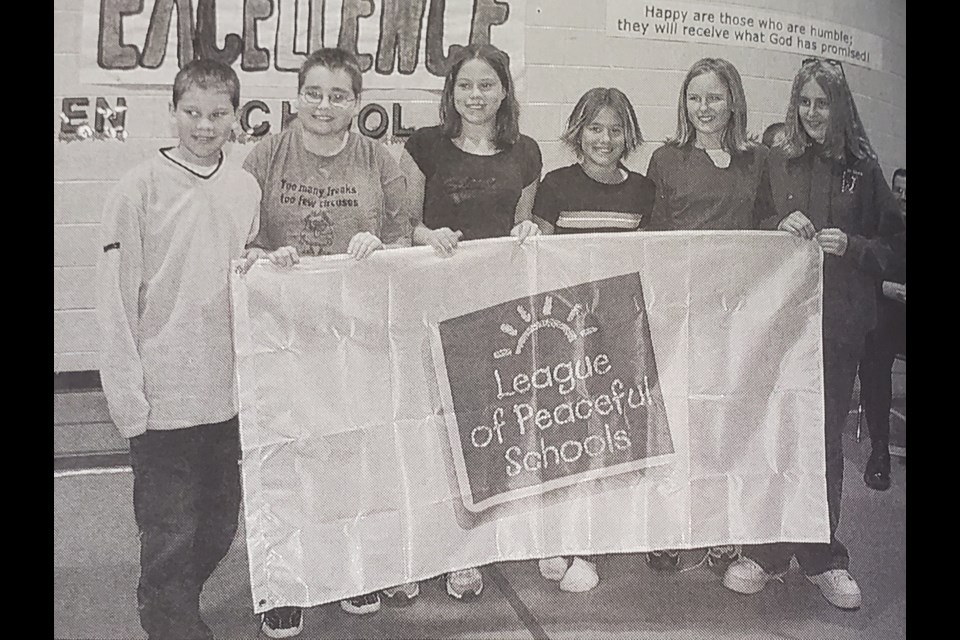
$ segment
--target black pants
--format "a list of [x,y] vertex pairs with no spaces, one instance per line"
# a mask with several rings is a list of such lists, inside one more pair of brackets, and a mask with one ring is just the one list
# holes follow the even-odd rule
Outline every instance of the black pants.
[[138,588],[138,605],[141,624],[151,640],[190,640],[213,637],[199,616],[199,601],[203,585],[226,554],[237,532],[241,490],[239,463],[240,453],[238,419],[234,418],[224,422],[168,431],[149,431],[130,440],[132,469],[134,474],[134,509],[140,536],[140,555],[141,573]]
[[878,326],[867,336],[864,354],[860,364],[859,373],[861,388],[861,400],[873,450],[878,451],[887,450],[889,443],[889,419],[892,397],[891,373],[896,354],[906,354],[905,305],[895,302],[884,302],[878,317]]
[[824,338],[823,349],[824,370],[825,438],[827,499],[830,525],[830,543],[778,543],[743,547],[743,555],[754,560],[769,573],[780,573],[788,568],[792,556],[796,555],[800,568],[808,575],[814,575],[833,569],[847,569],[849,565],[849,555],[844,545],[836,539],[835,534],[840,520],[843,473],[842,433],[848,415],[861,349]]

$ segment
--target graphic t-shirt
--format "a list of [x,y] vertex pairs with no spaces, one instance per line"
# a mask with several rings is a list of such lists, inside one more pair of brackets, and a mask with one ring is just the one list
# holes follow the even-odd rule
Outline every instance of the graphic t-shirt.
[[445,227],[463,232],[462,240],[468,240],[508,236],[514,225],[516,207],[523,189],[539,179],[542,163],[539,147],[533,139],[522,134],[515,145],[489,156],[470,154],[460,149],[443,134],[439,126],[418,129],[408,140],[405,148],[425,176],[423,223],[430,229]]
[[654,204],[655,188],[654,182],[640,174],[621,168],[627,175],[627,179],[618,184],[607,184],[596,181],[584,172],[580,164],[574,164],[550,172],[546,175],[538,188],[533,211],[534,215],[552,224],[558,234],[619,231],[633,231],[646,227]]
[[692,144],[682,147],[667,144],[653,152],[646,175],[656,183],[656,201],[649,226],[649,230],[741,230],[754,228],[753,215],[762,172],[767,153],[766,148],[758,146],[746,152],[732,155],[729,167],[718,168],[704,149],[695,148]]
[[381,143],[351,131],[343,149],[335,155],[326,157],[312,153],[304,147],[302,125],[295,121],[289,128],[258,143],[245,160],[243,167],[256,178],[262,189],[260,232],[252,245],[270,251],[286,246],[294,246],[300,256],[315,256],[345,253],[352,237],[362,231],[373,233],[386,245],[409,237],[409,220],[401,211],[405,196],[406,184],[398,163]]

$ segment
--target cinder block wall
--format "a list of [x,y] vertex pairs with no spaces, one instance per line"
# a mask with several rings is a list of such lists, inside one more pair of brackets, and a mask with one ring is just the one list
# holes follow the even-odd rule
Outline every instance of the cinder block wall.
[[[749,106],[748,128],[758,136],[768,124],[783,120],[790,84],[802,58],[797,55],[729,46],[655,42],[606,37],[605,28],[606,0],[526,0],[524,68],[521,129],[541,144],[545,172],[575,160],[557,141],[564,122],[580,94],[595,86],[618,86],[634,103],[647,143],[627,164],[644,173],[652,150],[675,129],[678,88],[689,65],[703,56],[723,57],[735,64],[743,77]],[[170,89],[80,85],[78,78],[83,0],[54,0],[54,372],[97,369],[98,334],[94,314],[93,268],[97,255],[97,225],[106,193],[123,172],[164,145],[172,144],[166,112]],[[883,71],[874,71],[851,65],[844,65],[862,117],[888,177],[896,167],[906,166],[906,106],[905,0],[741,0],[736,4],[827,20],[883,37]],[[119,95],[127,98],[129,138],[125,142],[93,140],[58,142],[63,97],[88,97],[92,105],[99,95],[113,105]],[[406,92],[401,99],[390,93],[369,91],[364,101],[401,102],[404,106],[404,126],[424,126],[436,122],[436,96],[427,92]],[[278,127],[279,100],[293,100],[297,89],[292,79],[289,91],[244,89],[242,99],[263,98],[270,106]],[[235,145],[233,153],[246,154],[251,145]]]

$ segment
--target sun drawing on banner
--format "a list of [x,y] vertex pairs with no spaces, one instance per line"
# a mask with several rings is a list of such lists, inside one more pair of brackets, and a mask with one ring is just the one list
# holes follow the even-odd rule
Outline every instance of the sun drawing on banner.
[[529,310],[522,305],[518,305],[516,309],[518,315],[526,325],[522,332],[509,323],[503,323],[500,327],[501,332],[517,340],[515,348],[503,348],[494,352],[493,357],[497,360],[514,354],[519,355],[532,335],[541,329],[552,328],[561,331],[570,343],[587,336],[597,331],[597,326],[588,326],[578,331],[571,327],[569,323],[574,323],[582,326],[586,324],[586,314],[580,304],[576,303],[572,307],[566,303],[569,310],[564,321],[553,317],[553,297],[548,295],[545,299],[540,311],[542,317],[535,319],[532,304]]

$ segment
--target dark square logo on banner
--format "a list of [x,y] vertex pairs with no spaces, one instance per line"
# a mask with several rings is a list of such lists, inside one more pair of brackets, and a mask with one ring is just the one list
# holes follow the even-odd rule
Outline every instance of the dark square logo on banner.
[[668,462],[673,448],[661,391],[639,275],[634,273],[563,288],[505,302],[439,323],[438,374],[446,424],[463,505],[474,513],[508,501],[545,493],[554,489]]

